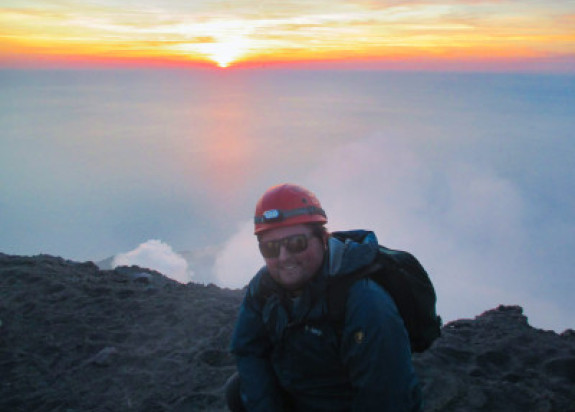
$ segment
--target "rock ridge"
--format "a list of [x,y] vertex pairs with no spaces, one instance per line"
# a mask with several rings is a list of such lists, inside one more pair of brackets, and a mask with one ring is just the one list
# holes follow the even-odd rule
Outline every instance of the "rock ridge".
[[[47,255],[29,257],[0,254],[0,411],[224,411],[223,388],[226,380],[235,370],[234,362],[227,349],[243,291],[193,284],[182,285],[153,271],[136,267],[121,267],[114,270],[101,270],[92,262],[79,263]],[[426,353],[414,355],[414,364],[423,386],[427,411],[575,411],[575,334],[571,329],[560,334],[531,327],[521,307],[501,305],[472,319],[462,319],[445,324],[441,336]]]

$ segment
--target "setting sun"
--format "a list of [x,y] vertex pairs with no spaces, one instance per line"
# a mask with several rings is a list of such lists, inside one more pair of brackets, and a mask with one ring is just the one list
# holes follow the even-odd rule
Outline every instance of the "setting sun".
[[201,49],[203,53],[205,53],[209,59],[215,62],[220,68],[226,68],[240,57],[245,54],[246,41],[240,38],[218,42],[205,44]]

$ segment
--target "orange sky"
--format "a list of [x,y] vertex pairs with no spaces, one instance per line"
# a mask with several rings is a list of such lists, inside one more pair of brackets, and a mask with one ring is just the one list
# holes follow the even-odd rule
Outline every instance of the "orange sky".
[[3,0],[0,10],[0,67],[23,67],[181,66],[222,67],[293,65],[307,67],[458,69],[483,69],[561,71],[575,71],[575,3],[571,0],[471,0],[463,1],[431,0],[400,1],[352,0],[288,0],[280,2],[268,0],[163,0],[117,1],[105,0],[85,2],[81,0]]

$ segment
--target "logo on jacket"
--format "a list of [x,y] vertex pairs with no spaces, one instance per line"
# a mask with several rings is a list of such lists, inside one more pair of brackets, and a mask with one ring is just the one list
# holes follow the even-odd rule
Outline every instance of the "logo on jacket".
[[305,331],[310,333],[314,335],[319,337],[323,335],[323,331],[314,327],[307,325],[305,327]]
[[354,336],[354,340],[357,344],[361,344],[364,340],[365,339],[365,335],[363,331],[359,330],[360,331],[355,332]]

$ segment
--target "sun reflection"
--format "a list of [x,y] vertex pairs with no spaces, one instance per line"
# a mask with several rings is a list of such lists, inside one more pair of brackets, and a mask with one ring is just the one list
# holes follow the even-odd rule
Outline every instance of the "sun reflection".
[[[256,140],[253,139],[253,125],[246,120],[254,117],[254,104],[251,98],[251,90],[248,85],[239,78],[234,76],[205,77],[209,82],[210,98],[206,99],[202,107],[204,121],[190,121],[189,126],[190,132],[185,134],[189,139],[189,145],[188,150],[183,150],[184,162],[192,167],[195,172],[203,176],[209,176],[210,187],[206,195],[217,201],[215,213],[226,213],[230,199],[236,199],[241,197],[241,190],[244,182],[253,180],[258,172],[256,157],[258,153],[255,146]],[[192,165],[188,159],[200,152],[200,156]]]

